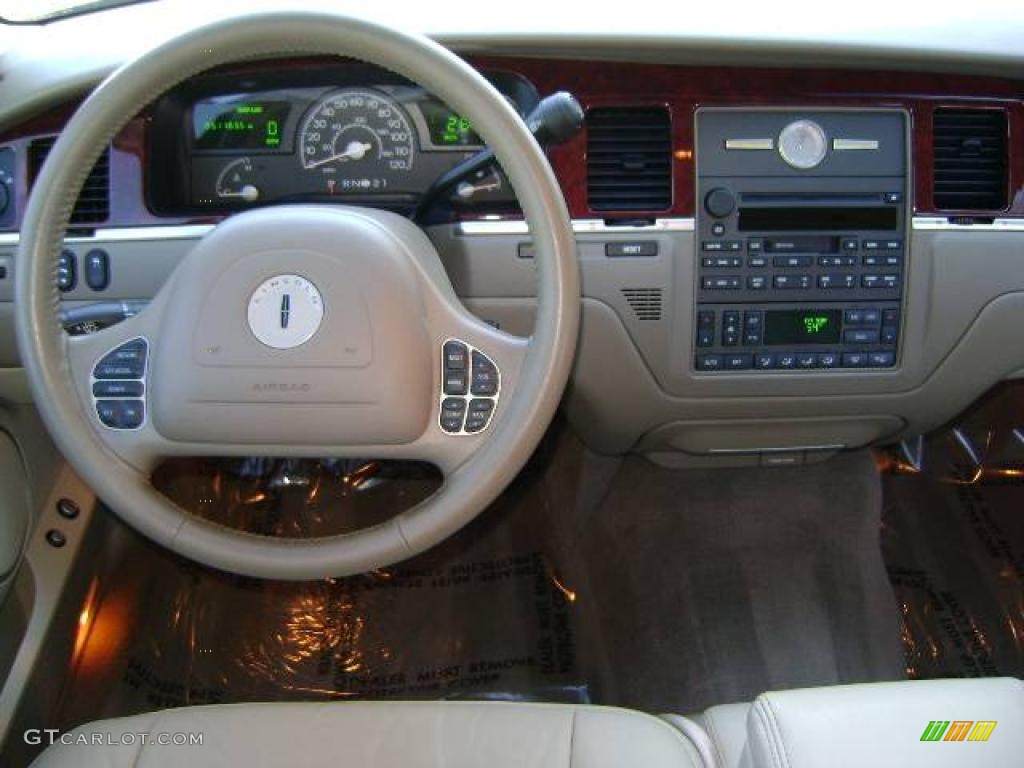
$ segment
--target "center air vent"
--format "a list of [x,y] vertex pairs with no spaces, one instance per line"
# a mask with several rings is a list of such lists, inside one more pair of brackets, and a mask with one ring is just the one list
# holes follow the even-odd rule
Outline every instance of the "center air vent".
[[937,208],[948,210],[1001,210],[1007,205],[1007,117],[1005,111],[972,109],[937,109],[934,114],[934,178],[933,199]]
[[671,158],[671,126],[668,111],[663,108],[596,108],[587,113],[587,188],[589,208],[595,211],[662,211],[670,208],[672,199]]
[[[104,222],[109,218],[109,147],[103,151],[83,185],[69,221],[71,226]],[[56,136],[34,139],[28,146],[28,166],[30,183],[34,183],[46,159],[56,140]]]

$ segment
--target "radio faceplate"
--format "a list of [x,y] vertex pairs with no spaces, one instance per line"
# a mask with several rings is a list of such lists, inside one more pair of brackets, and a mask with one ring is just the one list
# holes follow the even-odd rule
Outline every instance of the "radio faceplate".
[[[893,368],[896,364],[906,262],[906,115],[898,111],[821,111],[706,109],[697,112],[698,185],[696,319],[694,367],[698,372],[801,370],[830,371],[845,368]],[[788,126],[800,120],[820,127],[828,146],[814,165],[792,166],[800,147],[789,146],[787,158],[779,152],[779,140]]]

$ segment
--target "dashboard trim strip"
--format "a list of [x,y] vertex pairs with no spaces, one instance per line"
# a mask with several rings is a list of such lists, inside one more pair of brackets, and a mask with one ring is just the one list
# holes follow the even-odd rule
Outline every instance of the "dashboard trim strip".
[[948,217],[917,216],[912,219],[912,229],[924,231],[951,231],[982,232],[999,231],[1024,232],[1024,219],[997,218],[990,222],[975,222],[964,224],[952,223]]
[[[573,219],[572,224],[575,234],[604,234],[621,233],[630,234],[669,231],[695,231],[695,218],[665,218],[656,220],[652,223],[636,225],[609,223],[601,219]],[[482,235],[525,235],[530,234],[524,220],[480,220],[460,222],[456,226],[457,234],[465,236]]]
[[[64,242],[68,244],[91,244],[101,242],[129,242],[201,238],[214,228],[214,224],[196,224],[141,227],[107,228],[97,229],[92,237],[75,236],[66,238]],[[574,219],[571,224],[576,234],[622,234],[670,231],[695,231],[695,218],[680,217],[657,219],[652,224],[632,225],[609,224],[600,219]],[[947,217],[917,216],[911,220],[912,229],[924,231],[995,231],[1024,232],[1024,219],[1008,218],[996,218],[992,222],[963,224],[952,223]],[[529,230],[523,220],[482,220],[461,222],[456,225],[457,233],[464,236],[475,235],[527,235]],[[19,242],[19,233],[0,233],[0,246],[16,246]]]

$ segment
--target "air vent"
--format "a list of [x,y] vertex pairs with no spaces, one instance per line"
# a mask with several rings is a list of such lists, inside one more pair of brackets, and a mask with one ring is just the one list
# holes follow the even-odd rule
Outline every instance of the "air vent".
[[638,320],[653,321],[660,320],[662,316],[662,290],[658,288],[625,288],[621,291]]
[[671,206],[671,128],[668,111],[662,108],[597,108],[587,113],[587,190],[590,209],[596,211],[663,211]]
[[1007,117],[1005,112],[997,110],[957,109],[937,109],[934,114],[934,178],[933,199],[937,208],[948,210],[1001,210],[1007,205]]
[[[84,183],[70,218],[69,225],[90,224],[104,222],[109,218],[109,148],[103,151]],[[30,144],[28,152],[29,178],[33,184],[56,140],[56,136],[34,139]]]

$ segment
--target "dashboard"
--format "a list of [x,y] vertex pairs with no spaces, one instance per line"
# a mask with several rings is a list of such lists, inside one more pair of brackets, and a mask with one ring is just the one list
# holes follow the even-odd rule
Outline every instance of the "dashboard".
[[[353,63],[349,66],[252,73],[243,78],[210,74],[195,79],[158,101],[153,110],[149,155],[155,159],[149,196],[157,210],[168,215],[194,212],[221,213],[272,203],[341,201],[408,211],[439,176],[485,148],[469,120],[420,88],[377,69]],[[512,206],[516,201],[499,169],[489,168],[458,185],[444,201],[451,207]],[[535,88],[522,77],[493,72],[492,82],[522,116],[528,114],[539,100]]]
[[[1024,353],[1011,335],[1024,313],[1024,82],[1012,74],[956,75],[959,64],[937,62],[931,72],[860,57],[857,68],[814,69],[775,55],[752,66],[649,63],[640,43],[631,61],[614,61],[601,45],[578,41],[571,52],[511,51],[480,42],[466,55],[524,116],[546,95],[566,89],[587,111],[584,130],[547,152],[577,232],[584,314],[575,369],[565,401],[566,414],[587,446],[607,454],[637,451],[675,463],[801,463],[850,447],[919,434],[948,420],[999,381],[1024,375]],[[144,302],[155,294],[184,254],[218,222],[242,209],[295,202],[336,202],[411,212],[439,177],[484,147],[472,124],[415,85],[355,61],[290,58],[249,62],[199,75],[149,106],[113,140],[106,167],[104,208],[83,208],[69,232],[63,301],[71,309],[101,302]],[[501,170],[493,169],[446,194],[425,224],[457,293],[472,312],[501,328],[526,336],[532,331],[536,277],[529,235]],[[0,363],[17,366],[9,318],[17,231],[42,144],[60,131],[83,89],[5,124],[0,139],[0,179],[9,200],[0,222]]]

